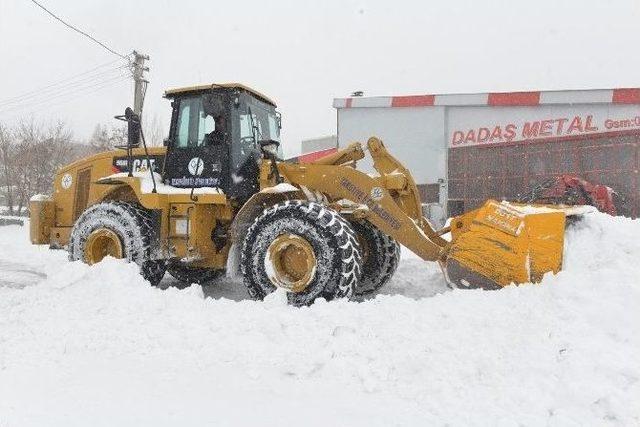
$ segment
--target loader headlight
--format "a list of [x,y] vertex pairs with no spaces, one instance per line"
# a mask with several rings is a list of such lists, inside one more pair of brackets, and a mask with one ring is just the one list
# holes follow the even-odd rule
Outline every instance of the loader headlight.
[[176,219],[175,222],[175,230],[174,230],[176,235],[188,235],[188,220],[184,219]]

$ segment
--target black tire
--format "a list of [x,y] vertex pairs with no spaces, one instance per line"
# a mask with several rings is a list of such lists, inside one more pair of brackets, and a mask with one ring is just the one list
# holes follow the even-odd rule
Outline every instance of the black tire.
[[323,297],[328,300],[351,297],[357,284],[361,268],[361,259],[358,241],[350,224],[337,212],[321,204],[304,201],[294,200],[280,203],[264,210],[248,230],[244,241],[241,256],[241,268],[244,282],[251,297],[259,300],[277,289],[266,272],[265,261],[269,246],[276,238],[285,234],[299,236],[312,246],[316,261],[316,267],[310,283],[302,292],[288,292],[288,302],[296,306],[310,305],[317,297]]
[[85,261],[84,252],[86,240],[92,232],[100,228],[106,228],[118,235],[123,249],[123,257],[130,262],[134,262],[139,265],[142,276],[154,286],[158,285],[164,276],[166,269],[166,262],[156,256],[157,248],[157,230],[156,223],[151,212],[139,206],[133,204],[120,202],[104,202],[93,205],[84,211],[73,226],[68,247],[69,257],[71,261],[80,260]]
[[183,284],[187,286],[194,283],[201,285],[214,280],[226,274],[224,269],[220,270],[196,267],[190,267],[178,262],[173,262],[168,264],[167,269],[168,273]]
[[357,296],[366,296],[374,293],[387,284],[395,272],[398,266],[400,258],[400,246],[395,240],[366,220],[360,220],[351,222],[351,224],[357,235],[361,248],[361,252],[363,260],[362,265],[362,273],[359,281],[354,293]]

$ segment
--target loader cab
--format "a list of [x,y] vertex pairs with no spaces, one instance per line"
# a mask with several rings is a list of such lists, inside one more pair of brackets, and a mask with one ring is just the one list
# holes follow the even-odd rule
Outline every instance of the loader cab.
[[188,188],[213,187],[221,189],[227,196],[242,203],[259,190],[259,171],[262,154],[260,143],[266,141],[280,142],[280,120],[274,103],[262,95],[244,86],[235,84],[221,85],[216,84],[204,86],[166,91],[165,96],[172,100],[172,117],[163,176],[164,183],[175,187]]

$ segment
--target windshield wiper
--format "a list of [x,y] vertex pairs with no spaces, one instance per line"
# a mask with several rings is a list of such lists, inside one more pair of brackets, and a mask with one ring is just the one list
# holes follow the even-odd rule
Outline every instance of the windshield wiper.
[[257,127],[254,122],[251,108],[249,105],[248,110],[249,117],[253,140],[254,144],[257,144],[258,139],[257,136]]

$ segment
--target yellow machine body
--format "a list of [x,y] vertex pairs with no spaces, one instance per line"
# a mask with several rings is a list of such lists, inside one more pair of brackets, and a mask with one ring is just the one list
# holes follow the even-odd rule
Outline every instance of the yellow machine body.
[[30,223],[30,236],[32,244],[49,244],[50,242],[51,229],[55,223],[55,203],[51,198],[37,197],[29,201]]
[[[109,200],[136,203],[158,215],[162,256],[167,259],[179,259],[195,267],[225,268],[232,243],[238,243],[252,220],[264,209],[284,199],[308,199],[327,204],[349,219],[365,219],[425,260],[437,262],[442,266],[448,281],[458,286],[497,288],[514,283],[538,282],[546,272],[557,272],[561,268],[565,215],[560,209],[546,208],[537,210],[488,200],[481,208],[452,219],[451,227],[435,231],[423,216],[417,187],[409,171],[387,152],[380,140],[372,137],[367,143],[378,176],[371,176],[356,169],[356,162],[365,156],[362,145],[357,143],[310,164],[279,162],[275,165],[284,182],[277,186],[270,159],[263,159],[260,168],[260,191],[240,207],[220,192],[176,191],[159,183],[156,194],[149,191],[150,168],[143,164],[132,176],[114,171],[114,157],[123,155],[121,151],[102,153],[74,163],[62,169],[55,177],[53,196],[45,200],[35,200],[31,205],[31,239],[33,243],[63,247],[68,244],[72,227],[83,211],[93,204]],[[149,155],[163,156],[165,148],[152,148]],[[217,233],[222,244],[213,245],[212,236]],[[142,155],[142,149],[135,149],[133,154]],[[450,231],[451,240],[444,238]]]

